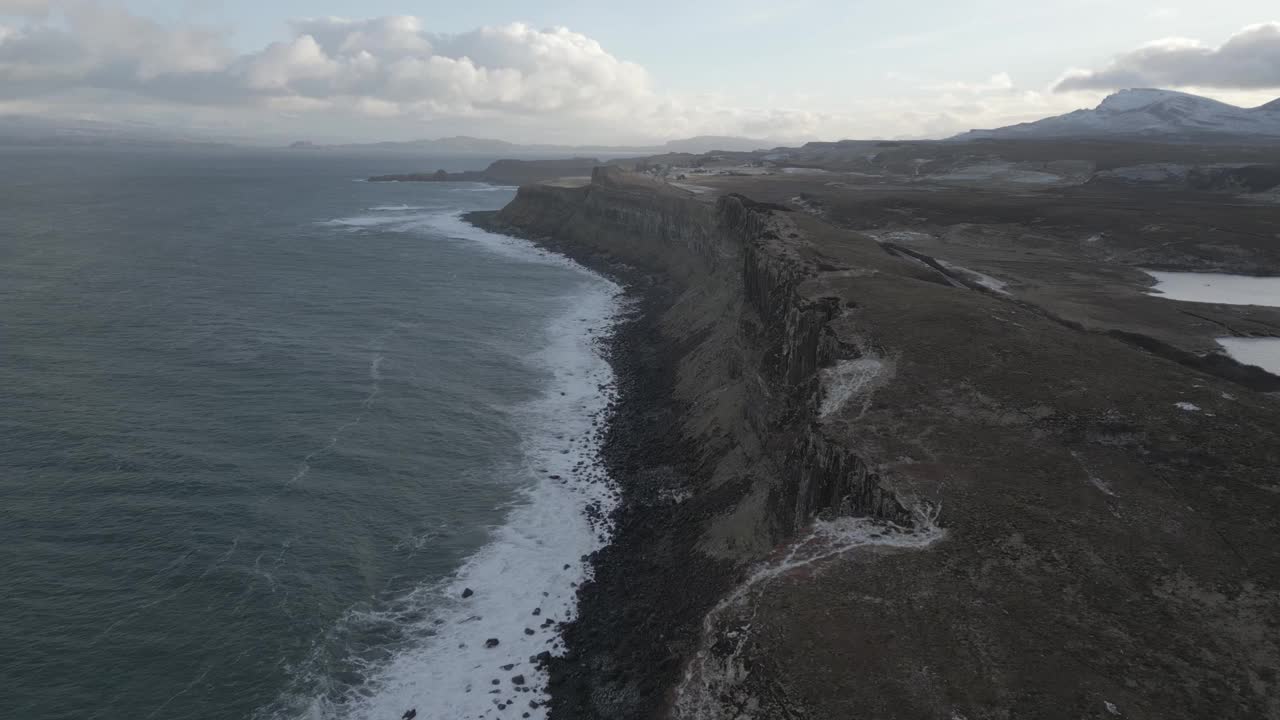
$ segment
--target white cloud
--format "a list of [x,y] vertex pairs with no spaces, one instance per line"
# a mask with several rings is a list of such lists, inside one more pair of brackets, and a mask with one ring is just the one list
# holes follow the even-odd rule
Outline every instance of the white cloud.
[[0,36],[0,99],[36,97],[71,88],[131,89],[144,87],[165,77],[216,72],[225,66],[233,55],[223,47],[220,33],[196,28],[173,28],[95,3],[85,2],[66,6],[62,23],[34,19],[23,25],[9,27]]
[[981,82],[967,82],[957,81],[926,87],[930,90],[946,92],[956,92],[974,94],[981,94],[1015,91],[1015,84],[1010,74],[1006,72],[1000,72]]
[[[0,108],[41,107],[52,113],[144,119],[180,118],[192,125],[220,124],[255,131],[385,139],[448,134],[489,134],[525,141],[626,143],[706,134],[750,136],[790,142],[812,139],[945,136],[971,129],[1020,122],[1074,109],[1085,95],[1062,96],[1026,90],[1006,71],[981,79],[898,78],[902,97],[823,97],[825,111],[813,110],[816,98],[760,92],[747,102],[722,96],[677,94],[660,90],[644,67],[613,55],[591,37],[563,28],[539,29],[517,23],[448,34],[434,31],[420,18],[401,16],[358,19],[323,17],[295,21],[285,38],[248,52],[233,51],[222,31],[197,26],[156,22],[99,0],[53,0],[59,12],[40,16],[48,3],[22,1],[27,18],[0,24]],[[8,13],[20,6],[12,0],[0,0]]]
[[49,0],[0,0],[0,15],[40,15],[45,14],[49,11],[50,4]]
[[1135,87],[1188,87],[1244,90],[1255,89],[1280,88],[1280,23],[1272,22],[1245,27],[1216,49],[1193,39],[1171,38],[1153,42],[1118,56],[1106,68],[1099,70],[1076,70],[1068,72],[1055,86],[1056,91],[1101,90]]
[[563,28],[540,30],[518,23],[455,34],[429,33],[418,18],[390,17],[362,20],[323,18],[298,21],[291,38],[240,56],[229,51],[218,33],[198,28],[166,26],[96,2],[65,5],[66,25],[36,20],[0,34],[0,98],[39,97],[70,90],[113,90],[166,101],[209,104],[312,105],[319,103],[358,107],[381,116],[450,114],[464,116],[496,113],[625,118],[644,113],[654,101],[647,72],[639,66],[616,58],[590,38]]

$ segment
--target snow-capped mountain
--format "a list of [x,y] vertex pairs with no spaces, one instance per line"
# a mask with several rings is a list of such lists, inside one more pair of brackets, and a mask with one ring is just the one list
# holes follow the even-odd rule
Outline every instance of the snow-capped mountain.
[[1280,99],[1250,110],[1188,93],[1155,89],[1129,89],[1110,95],[1096,109],[1083,109],[1038,121],[989,130],[976,130],[957,136],[956,140],[1128,137],[1166,140],[1247,139],[1280,140]]

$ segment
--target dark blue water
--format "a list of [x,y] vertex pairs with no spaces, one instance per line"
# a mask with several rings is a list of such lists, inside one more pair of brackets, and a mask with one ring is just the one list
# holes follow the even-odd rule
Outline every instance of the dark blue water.
[[[577,559],[601,540],[581,516],[583,504],[609,500],[595,473],[573,468],[595,457],[591,423],[611,376],[593,348],[613,309],[613,285],[569,263],[464,225],[458,211],[501,208],[513,191],[468,184],[372,184],[353,181],[374,173],[478,165],[476,161],[413,163],[262,152],[171,153],[1,150],[0,159],[0,718],[118,718],[387,717],[417,705],[421,717],[508,716],[467,690],[488,678],[499,656],[523,661],[556,639],[522,634],[532,604],[565,618],[572,612],[570,583],[583,572]],[[502,652],[477,655],[482,638],[502,635]],[[463,584],[478,591],[468,602],[457,598]]]

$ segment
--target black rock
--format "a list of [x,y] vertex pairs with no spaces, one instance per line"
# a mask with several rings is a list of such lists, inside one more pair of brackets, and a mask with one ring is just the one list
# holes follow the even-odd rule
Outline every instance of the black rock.
[[469,598],[474,595],[474,591],[469,588],[465,588],[461,595],[463,599]]
[[495,638],[491,638],[486,640],[485,645],[486,648],[492,648],[497,647],[500,643],[499,639]]
[[524,685],[526,681],[525,677],[522,675],[518,675],[511,678],[512,683],[516,685]]
[[533,617],[534,616],[540,616],[542,611],[539,607],[532,612]]

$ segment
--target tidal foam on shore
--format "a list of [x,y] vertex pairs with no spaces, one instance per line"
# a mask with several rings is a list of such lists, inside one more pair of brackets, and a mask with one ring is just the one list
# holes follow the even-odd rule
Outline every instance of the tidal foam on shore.
[[[614,397],[614,377],[601,345],[618,312],[621,289],[610,281],[527,242],[473,228],[454,213],[425,213],[415,216],[383,212],[382,224],[404,232],[426,231],[454,242],[474,243],[511,258],[576,268],[587,281],[564,298],[565,311],[544,328],[544,347],[526,360],[544,372],[549,382],[536,399],[508,410],[520,431],[523,460],[512,483],[524,486],[501,525],[492,529],[490,541],[448,579],[417,588],[384,608],[352,610],[321,644],[345,646],[346,656],[300,669],[296,689],[261,718],[392,719],[415,707],[421,720],[511,717],[545,718],[547,676],[537,656],[561,652],[560,625],[576,614],[576,589],[589,574],[587,557],[609,540],[608,519],[617,502],[617,493],[601,464],[600,451],[608,406]],[[394,640],[381,650],[362,647],[353,638],[368,636],[372,627]]]

